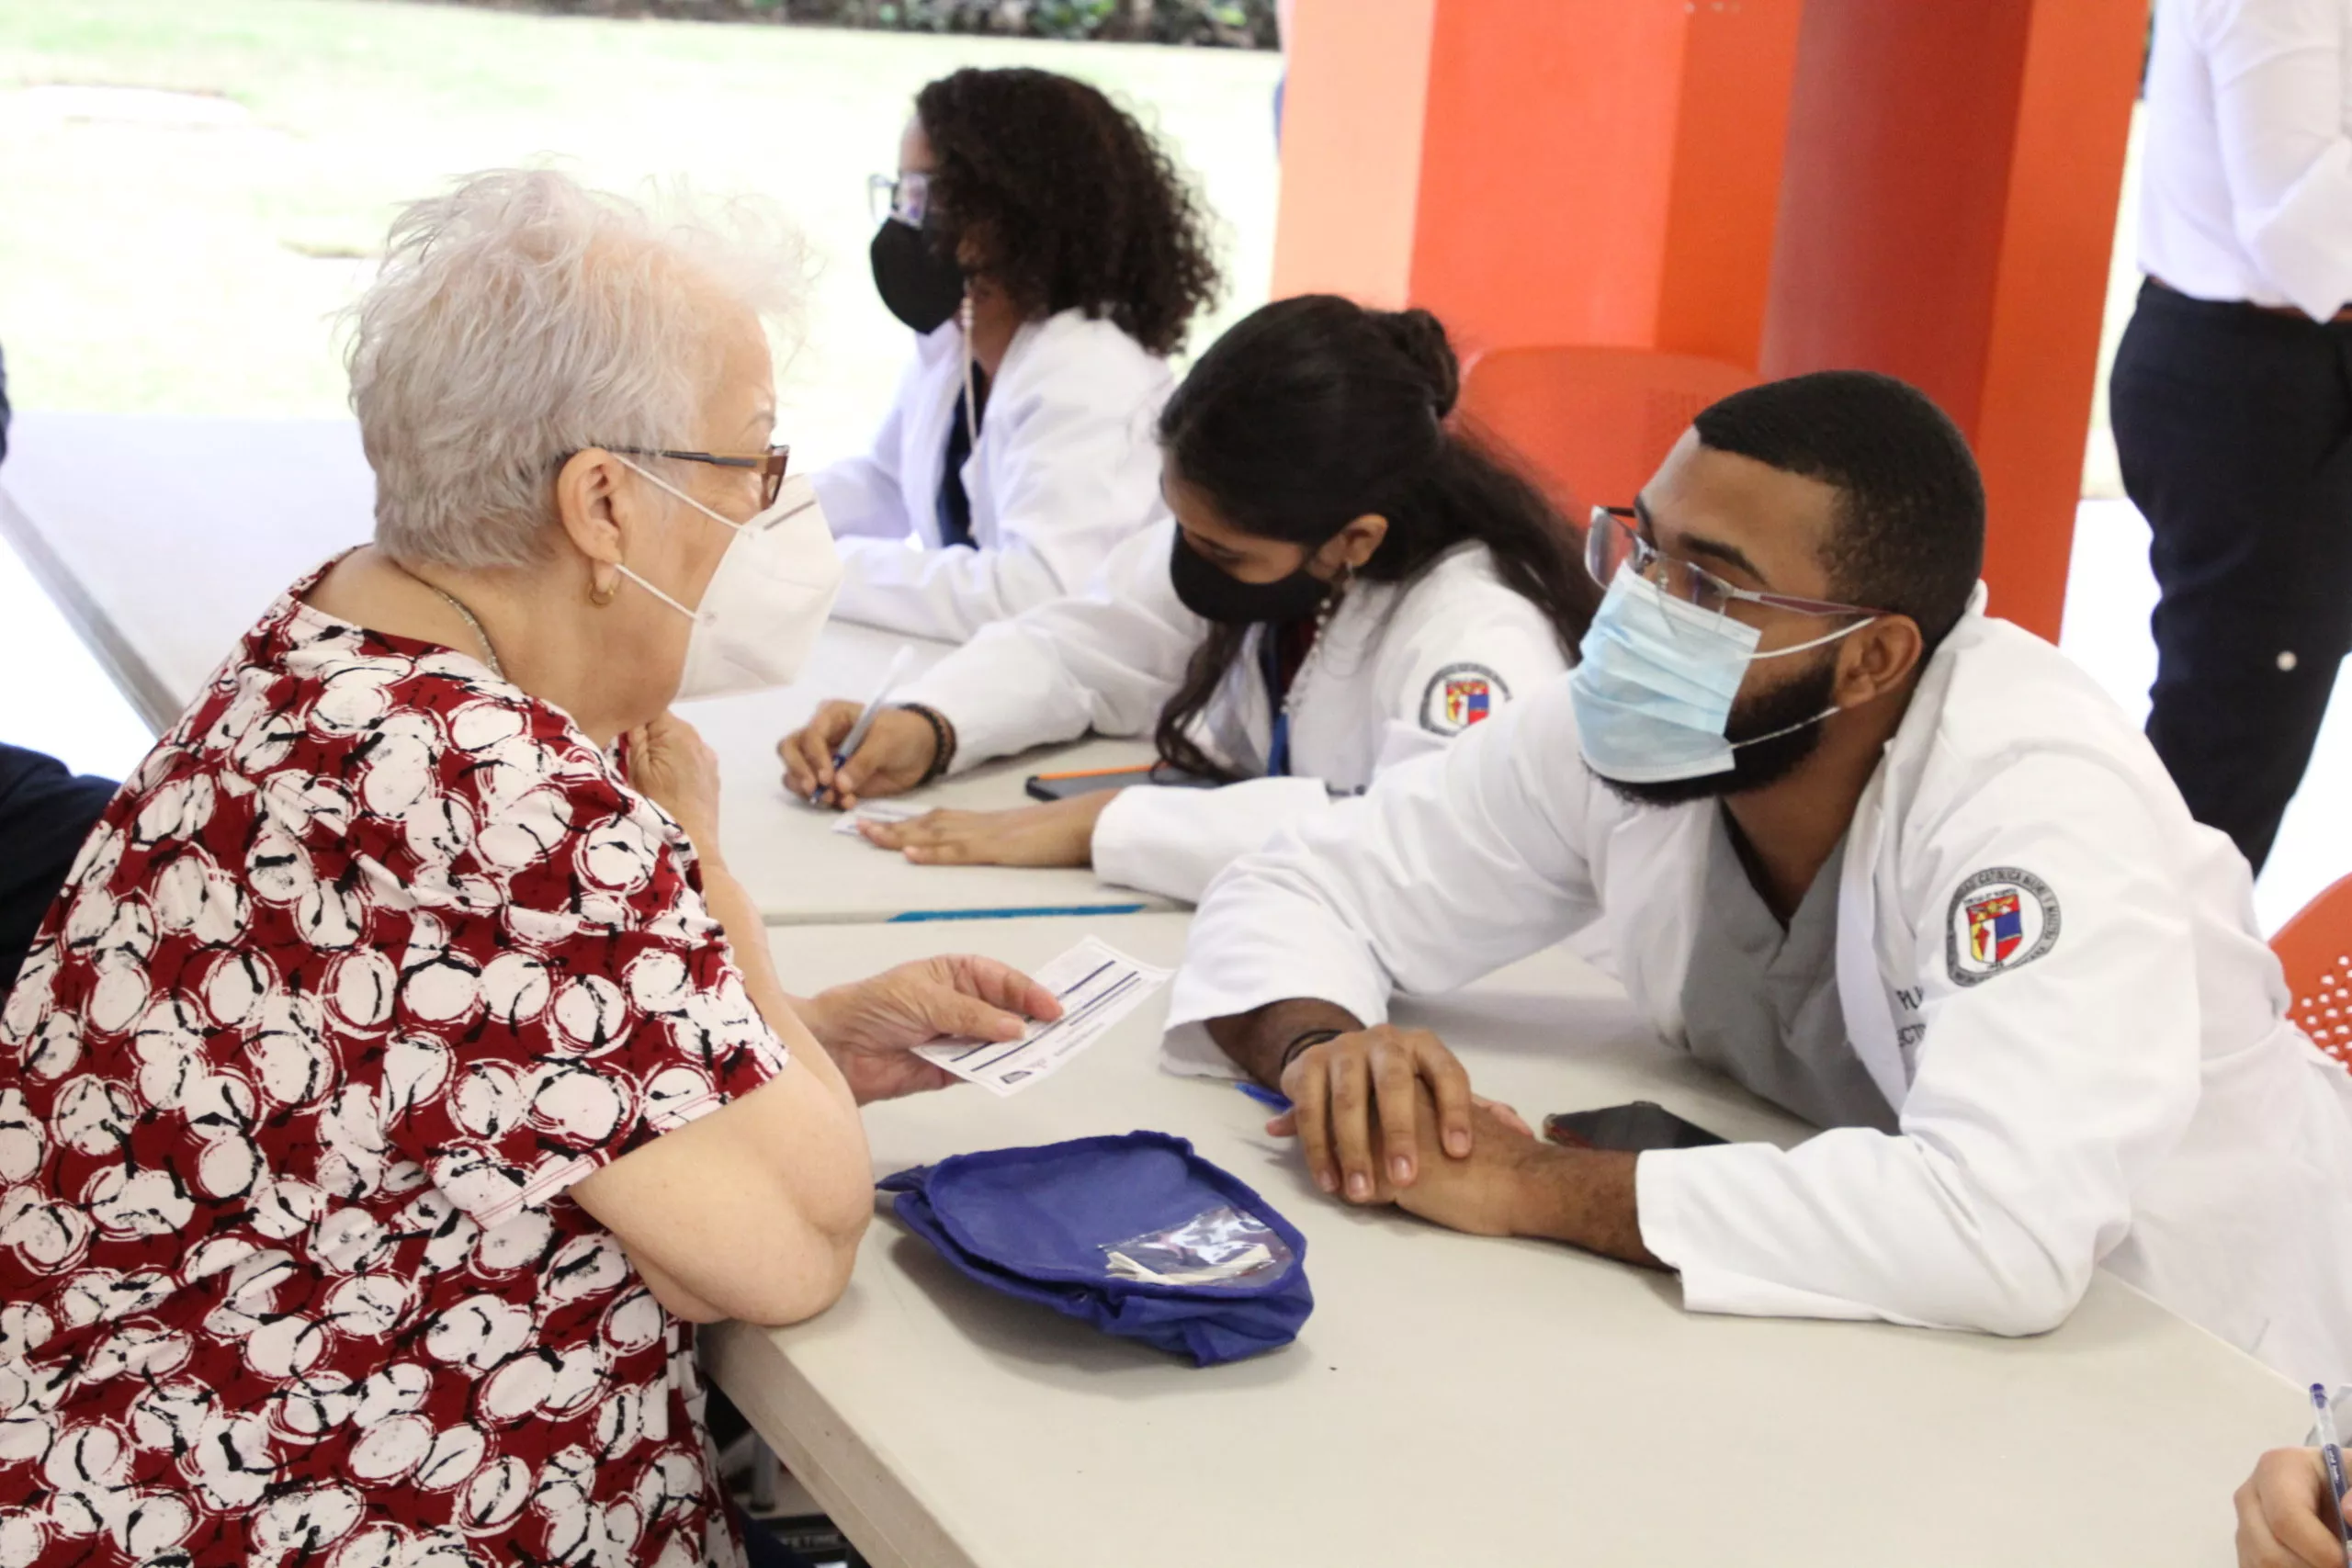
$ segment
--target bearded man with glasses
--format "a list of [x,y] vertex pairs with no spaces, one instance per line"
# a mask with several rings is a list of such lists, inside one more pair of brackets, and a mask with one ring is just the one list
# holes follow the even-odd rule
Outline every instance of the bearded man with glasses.
[[[1691,1310],[2037,1334],[2065,1319],[2101,1265],[2295,1378],[2346,1380],[2352,1351],[2352,1079],[2289,1023],[2281,973],[2254,923],[2246,863],[2221,833],[2196,824],[2146,740],[2086,675],[2044,641],[1985,613],[1984,489],[1961,434],[1921,393],[1884,376],[1832,371],[1744,389],[1701,412],[1633,507],[1594,517],[1587,564],[1608,590],[1574,671],[1432,759],[1385,773],[1363,799],[1283,831],[1208,889],[1170,1007],[1172,1057],[1280,1087],[1318,1185],[1353,1203],[1393,1203],[1458,1230],[1547,1237],[1679,1273]],[[1442,1042],[1385,1023],[1391,991],[1445,991],[1604,921],[1621,978],[1664,1038],[1822,1130],[1801,1145],[1679,1146],[1673,1129],[1614,1150],[1542,1144],[1483,1109]]]

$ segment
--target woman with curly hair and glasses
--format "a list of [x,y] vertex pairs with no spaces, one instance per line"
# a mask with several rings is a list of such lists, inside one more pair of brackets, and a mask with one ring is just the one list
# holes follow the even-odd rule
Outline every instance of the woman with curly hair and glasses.
[[939,639],[964,640],[986,625],[1080,590],[1117,545],[1161,515],[1152,423],[1173,383],[1166,362],[1219,288],[1205,212],[1160,145],[1128,114],[1085,83],[1032,69],[963,70],[923,87],[901,141],[898,175],[874,180],[881,220],[870,254],[882,301],[918,335],[915,356],[868,455],[845,459],[814,477],[848,567],[837,613],[847,618]]

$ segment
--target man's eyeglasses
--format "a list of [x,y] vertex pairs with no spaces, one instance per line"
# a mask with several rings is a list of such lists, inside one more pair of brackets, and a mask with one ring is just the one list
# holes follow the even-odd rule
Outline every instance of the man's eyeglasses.
[[736,457],[685,450],[650,449],[621,446],[605,446],[600,449],[628,456],[658,457],[696,462],[724,468],[758,470],[762,480],[761,509],[774,504],[787,469],[789,446],[772,445],[762,457]]
[[1632,508],[1598,506],[1592,511],[1585,543],[1585,564],[1593,580],[1605,589],[1620,570],[1630,564],[1635,574],[1654,583],[1668,596],[1720,615],[1737,600],[1806,615],[1878,617],[1889,613],[1883,610],[1738,588],[1690,562],[1664,555],[1637,531],[1640,514]]
[[929,174],[922,171],[909,171],[894,175],[877,174],[868,177],[869,209],[876,222],[888,217],[915,229],[922,228],[928,209]]

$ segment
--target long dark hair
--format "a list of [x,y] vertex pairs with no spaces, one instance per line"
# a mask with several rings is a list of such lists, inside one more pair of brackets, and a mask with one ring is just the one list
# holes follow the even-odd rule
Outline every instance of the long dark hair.
[[[1162,410],[1158,434],[1176,478],[1202,494],[1228,524],[1250,535],[1317,548],[1358,516],[1380,514],[1389,526],[1376,552],[1356,573],[1367,581],[1408,585],[1456,546],[1484,544],[1500,581],[1543,611],[1572,660],[1600,596],[1567,549],[1574,534],[1535,484],[1450,419],[1459,390],[1459,366],[1442,323],[1426,310],[1373,311],[1338,296],[1306,295],[1269,304],[1234,326],[1201,356]],[[1161,760],[1173,768],[1230,782],[1235,776],[1193,741],[1189,730],[1240,655],[1246,626],[1216,624],[1193,654],[1182,685],[1164,708],[1154,737]]]
[[1059,74],[1028,68],[965,69],[927,85],[918,95],[915,109],[933,153],[932,243],[951,256],[967,233],[980,243],[979,271],[1001,288],[1025,316],[1075,310],[1110,320],[1153,355],[1166,355],[1182,347],[1193,315],[1214,301],[1220,286],[1205,212],[1161,145],[1129,114],[1091,85]]

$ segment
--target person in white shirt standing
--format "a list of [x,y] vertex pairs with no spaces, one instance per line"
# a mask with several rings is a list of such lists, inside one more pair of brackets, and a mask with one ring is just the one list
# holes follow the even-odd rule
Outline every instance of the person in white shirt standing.
[[2147,732],[2198,819],[2225,830],[2259,872],[2306,765],[2352,634],[2352,0],[2159,0],[2149,75],[2140,262],[2147,276],[2113,368],[2110,408],[2126,490],[2152,525],[2151,560],[2162,594],[2153,623],[2160,657]]
[[869,453],[833,464],[813,477],[848,570],[835,613],[847,619],[942,640],[966,640],[983,626],[1080,590],[1119,544],[1162,517],[1153,420],[1174,383],[1166,362],[1220,287],[1204,209],[1160,144],[1093,86],[1041,70],[966,70],[924,86],[901,141],[898,174],[873,182],[887,209],[870,249],[876,286],[886,306],[918,334],[915,355]]

